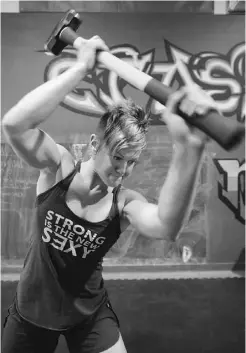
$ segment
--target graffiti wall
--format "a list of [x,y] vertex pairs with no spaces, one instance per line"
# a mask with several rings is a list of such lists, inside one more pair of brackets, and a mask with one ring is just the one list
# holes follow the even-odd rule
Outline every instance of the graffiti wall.
[[[216,101],[224,117],[244,122],[245,116],[245,96],[244,87],[245,63],[244,20],[243,16],[220,16],[216,17],[211,14],[152,14],[89,13],[81,15],[84,23],[79,31],[86,38],[99,33],[109,46],[112,53],[140,70],[175,88],[194,82],[208,92]],[[229,268],[237,261],[244,248],[245,167],[244,146],[242,145],[230,152],[223,151],[216,143],[211,142],[206,152],[200,175],[194,203],[189,219],[180,233],[175,244],[164,241],[149,241],[131,229],[125,232],[105,260],[109,264],[211,264],[218,263],[227,264]],[[107,106],[125,97],[130,97],[151,113],[152,118],[147,147],[133,173],[126,185],[144,194],[150,202],[157,202],[160,189],[165,179],[172,151],[171,143],[165,125],[159,121],[162,105],[136,89],[102,66],[98,66],[96,70],[86,77],[74,91],[67,95],[63,102],[48,121],[41,125],[55,140],[70,149],[76,159],[86,159],[89,136],[93,133],[99,118]],[[57,13],[22,13],[2,15],[2,115],[25,94],[36,86],[57,76],[73,64],[76,59],[75,51],[69,47],[58,57],[49,56],[43,49],[44,44],[55,24],[59,21],[61,14]],[[17,158],[2,136],[1,152],[2,158],[2,201],[1,205],[2,221],[2,258],[7,261],[24,258],[30,237],[33,233],[32,225],[35,197],[35,188],[38,172]],[[116,260],[114,254],[124,246],[125,252]]]

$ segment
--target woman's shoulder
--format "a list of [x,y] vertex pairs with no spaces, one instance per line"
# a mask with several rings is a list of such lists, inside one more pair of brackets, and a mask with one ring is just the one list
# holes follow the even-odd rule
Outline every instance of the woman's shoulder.
[[37,195],[43,193],[48,190],[56,184],[60,182],[60,181],[64,179],[74,170],[76,162],[72,154],[63,146],[59,144],[57,144],[61,157],[60,163],[57,169],[57,170],[46,169],[40,170],[40,173],[37,184]]
[[135,190],[121,186],[119,193],[119,201],[121,205],[121,210],[128,204],[133,201],[138,200],[142,201],[146,201],[146,198],[139,192]]

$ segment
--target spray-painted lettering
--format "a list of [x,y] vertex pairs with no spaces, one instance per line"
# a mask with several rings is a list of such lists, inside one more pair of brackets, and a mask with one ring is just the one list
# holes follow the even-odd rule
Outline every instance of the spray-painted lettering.
[[222,177],[222,180],[218,184],[218,195],[220,199],[234,214],[236,219],[238,219],[241,223],[245,224],[245,168],[245,160],[241,163],[236,159],[214,159],[214,162],[218,170]]
[[[151,49],[141,54],[135,46],[128,44],[119,45],[111,47],[111,53],[142,71],[156,78],[166,85],[177,88],[192,82],[194,82],[209,93],[214,99],[223,115],[230,117],[234,116],[240,121],[244,121],[245,117],[245,94],[244,90],[245,82],[245,43],[240,43],[231,48],[227,54],[222,54],[208,51],[195,54],[190,53],[178,47],[164,39],[164,46],[167,59],[162,61],[155,61],[154,54],[156,49]],[[72,111],[95,117],[99,117],[104,113],[107,106],[118,101],[125,97],[124,90],[128,84],[115,73],[106,69],[105,67],[101,66],[88,75],[74,91],[67,95],[62,105],[66,108]],[[72,49],[65,49],[61,56],[51,60],[46,68],[44,76],[45,81],[49,80],[58,75],[72,65],[76,59],[75,51]],[[146,109],[150,110],[153,116],[152,124],[160,124],[158,116],[163,107],[159,102],[150,98],[146,103]]]

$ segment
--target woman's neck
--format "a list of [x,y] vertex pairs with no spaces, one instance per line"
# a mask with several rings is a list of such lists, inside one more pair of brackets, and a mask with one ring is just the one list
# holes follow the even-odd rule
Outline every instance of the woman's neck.
[[81,163],[81,166],[80,173],[83,177],[86,188],[91,191],[96,191],[105,194],[110,192],[112,188],[106,185],[95,170],[94,166],[94,162],[91,158],[90,160]]

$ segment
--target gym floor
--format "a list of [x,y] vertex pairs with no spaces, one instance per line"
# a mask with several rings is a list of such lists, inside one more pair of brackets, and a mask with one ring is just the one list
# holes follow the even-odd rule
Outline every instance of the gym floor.
[[[105,280],[112,304],[121,322],[121,330],[127,349],[129,353],[166,353],[170,352],[175,353],[245,353],[245,278],[229,278],[227,279],[189,279],[137,280]],[[3,281],[2,286],[2,323],[15,292],[17,282]],[[62,336],[55,353],[68,353],[65,341]]]

